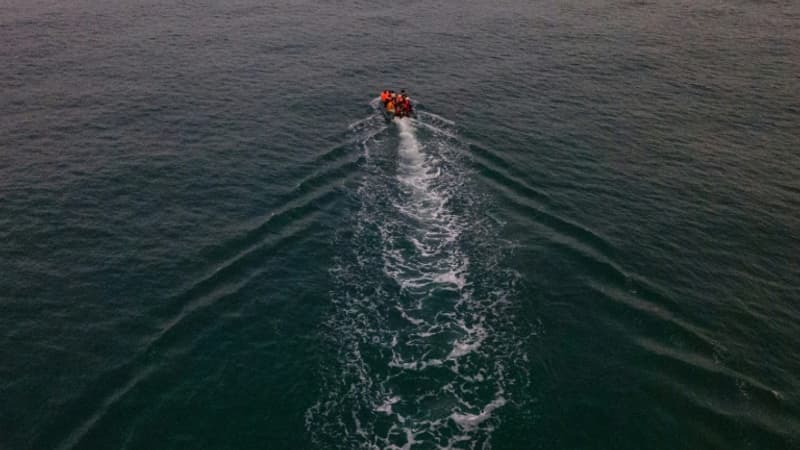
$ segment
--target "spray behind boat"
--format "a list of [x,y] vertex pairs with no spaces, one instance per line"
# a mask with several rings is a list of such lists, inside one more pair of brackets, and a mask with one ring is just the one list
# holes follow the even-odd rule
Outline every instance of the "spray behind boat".
[[[354,182],[342,187],[351,200],[333,237],[336,252],[330,272],[330,314],[323,327],[333,354],[323,362],[321,388],[316,402],[305,412],[306,426],[315,447],[388,449],[431,448],[488,448],[493,434],[506,417],[514,417],[518,392],[528,386],[527,375],[516,362],[526,359],[525,332],[517,329],[515,307],[517,273],[503,263],[509,248],[497,223],[487,219],[485,198],[476,183],[466,141],[459,136],[454,122],[420,109],[417,119],[394,119],[391,133],[375,114],[352,125],[353,140],[365,154]],[[379,97],[370,102],[372,108],[383,109]]]

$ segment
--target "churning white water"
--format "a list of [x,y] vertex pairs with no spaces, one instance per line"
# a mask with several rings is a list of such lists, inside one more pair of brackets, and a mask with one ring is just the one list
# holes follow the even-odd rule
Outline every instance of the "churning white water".
[[485,448],[500,418],[498,413],[506,403],[507,364],[513,355],[500,322],[508,317],[504,312],[515,275],[496,268],[497,250],[489,241],[494,238],[485,221],[475,215],[479,200],[469,189],[461,147],[446,122],[418,122],[407,118],[395,119],[388,131],[390,138],[371,139],[363,146],[370,160],[355,195],[361,205],[342,245],[343,251],[331,272],[337,284],[331,294],[335,310],[329,324],[338,350],[337,367],[328,368],[324,396],[307,413],[308,430],[317,436],[344,436],[343,448]]

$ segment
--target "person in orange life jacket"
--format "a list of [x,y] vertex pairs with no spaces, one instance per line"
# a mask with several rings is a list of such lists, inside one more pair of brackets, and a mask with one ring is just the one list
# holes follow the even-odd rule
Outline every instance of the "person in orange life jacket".
[[385,104],[385,107],[387,111],[391,114],[395,114],[395,101],[394,97],[390,96]]
[[385,90],[381,92],[380,96],[380,100],[385,106],[390,96],[390,92],[389,90]]

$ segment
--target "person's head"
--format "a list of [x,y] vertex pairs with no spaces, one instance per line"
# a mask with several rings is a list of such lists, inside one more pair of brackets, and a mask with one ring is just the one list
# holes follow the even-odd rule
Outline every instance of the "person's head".
[[401,89],[401,94],[404,95],[406,95],[406,91],[403,89],[402,91]]

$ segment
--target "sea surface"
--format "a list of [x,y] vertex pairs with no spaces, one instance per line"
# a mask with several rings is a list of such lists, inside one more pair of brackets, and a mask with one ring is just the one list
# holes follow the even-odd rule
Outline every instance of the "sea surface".
[[[779,0],[571,0],[415,1],[5,0],[0,3],[0,449],[795,449],[800,448],[800,2]],[[375,97],[385,88],[406,89],[417,104],[417,118],[385,122]]]

